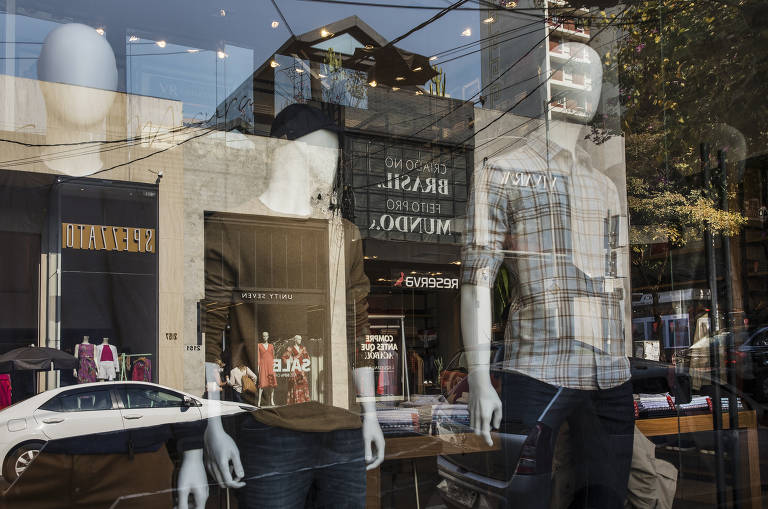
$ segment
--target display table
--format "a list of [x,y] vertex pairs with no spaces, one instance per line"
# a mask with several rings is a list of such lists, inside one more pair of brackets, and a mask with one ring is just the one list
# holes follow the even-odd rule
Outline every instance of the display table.
[[[741,487],[742,493],[746,493],[751,500],[751,509],[758,509],[762,508],[758,439],[757,416],[754,410],[739,412],[739,429],[743,429],[746,434],[746,441],[739,441],[740,445],[741,470],[743,477]],[[647,437],[667,435],[674,435],[678,433],[687,433],[713,431],[713,417],[711,413],[691,416],[684,416],[679,418],[679,427],[677,417],[673,417],[636,420],[637,428]],[[723,429],[729,429],[728,412],[723,412]]]
[[[385,461],[412,459],[442,455],[492,451],[500,449],[497,440],[493,446],[488,446],[481,437],[473,434],[452,434],[454,435],[404,437],[386,439]],[[739,429],[745,429],[746,441],[741,441],[742,472],[746,473],[742,487],[751,499],[751,509],[761,508],[761,494],[758,441],[757,418],[755,411],[740,411],[739,416]],[[685,433],[713,431],[712,414],[690,416],[662,418],[636,420],[637,428],[647,436],[675,435],[679,432]],[[380,508],[380,469],[376,468],[367,472],[367,508],[372,509]],[[728,429],[728,413],[723,413],[723,428]]]

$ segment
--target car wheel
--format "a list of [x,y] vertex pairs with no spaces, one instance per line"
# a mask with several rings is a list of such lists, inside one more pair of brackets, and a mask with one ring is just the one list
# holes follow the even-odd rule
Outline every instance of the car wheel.
[[15,449],[7,456],[3,465],[2,473],[5,480],[12,483],[16,480],[38,455],[45,442],[34,442],[25,444]]

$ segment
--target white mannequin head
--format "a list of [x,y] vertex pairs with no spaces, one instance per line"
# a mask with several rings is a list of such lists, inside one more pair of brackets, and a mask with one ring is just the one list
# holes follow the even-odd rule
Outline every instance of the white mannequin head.
[[82,341],[84,343],[89,343],[89,336],[85,335],[84,334]]
[[339,149],[338,135],[330,130],[319,129],[291,141],[280,140],[272,152],[270,179],[266,189],[260,198],[264,204],[275,211],[293,215],[310,215],[312,211],[312,199],[320,195],[323,202],[329,198],[337,168]]
[[[580,119],[580,123],[589,123],[593,118],[598,107],[601,93],[603,73],[601,58],[595,50],[586,44],[575,42],[566,42],[556,46],[552,51],[561,53],[569,58],[564,62],[553,59],[550,68],[550,73],[565,69],[571,69],[574,73],[585,74],[585,90],[576,90],[565,92],[567,98],[575,99],[584,110],[585,116]],[[553,90],[552,99],[558,98]],[[575,118],[569,121],[576,122]]]
[[301,345],[302,340],[302,336],[300,335],[295,335],[294,337],[294,341],[297,346]]
[[265,332],[262,332],[262,342],[267,343],[269,339],[269,334],[267,331],[263,331]]
[[109,339],[108,337],[104,337],[102,341],[103,344],[107,344],[109,343]]
[[[93,28],[85,25],[73,23],[60,26],[49,33],[43,44],[38,62],[38,76],[46,103],[47,110],[55,112],[60,118],[79,125],[91,125],[104,119],[114,101],[117,82],[117,70],[114,52],[104,36],[99,35]],[[66,87],[48,86],[48,82],[74,86]]]
[[[105,38],[97,33],[94,28],[80,24],[65,24],[51,31],[45,39],[38,62],[39,86],[45,101],[48,120],[48,140],[49,144],[98,140],[104,138],[104,121],[116,97],[117,70],[114,52]],[[99,153],[91,150],[89,155],[60,157],[61,147],[50,147],[43,159],[49,168],[71,175],[84,175],[100,169],[102,165]]]

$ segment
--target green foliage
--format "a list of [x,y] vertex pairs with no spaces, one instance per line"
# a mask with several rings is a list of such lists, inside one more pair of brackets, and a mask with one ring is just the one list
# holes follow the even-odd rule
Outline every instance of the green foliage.
[[[707,225],[717,233],[735,235],[747,220],[738,212],[725,213],[703,194],[700,179],[690,178],[700,172],[699,143],[706,142],[714,124],[727,124],[743,134],[749,151],[762,150],[768,136],[768,79],[768,31],[763,23],[750,23],[748,13],[760,8],[763,0],[739,0],[735,2],[696,2],[688,0],[653,0],[634,3],[624,15],[623,35],[617,51],[603,53],[604,64],[618,67],[618,83],[623,121],[621,129],[625,138],[628,181],[629,208],[636,237],[658,240],[665,238],[679,246],[699,236]],[[728,147],[713,146],[714,150]]]

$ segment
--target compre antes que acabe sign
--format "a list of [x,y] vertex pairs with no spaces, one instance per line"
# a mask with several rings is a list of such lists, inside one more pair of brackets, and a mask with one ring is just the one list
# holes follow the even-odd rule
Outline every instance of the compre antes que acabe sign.
[[62,223],[62,249],[74,249],[104,251],[120,251],[146,253],[156,253],[156,240],[155,229],[149,228],[112,226],[66,223]]

